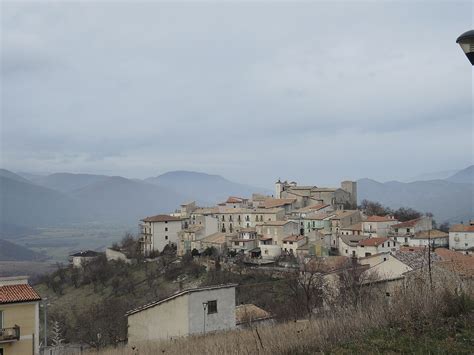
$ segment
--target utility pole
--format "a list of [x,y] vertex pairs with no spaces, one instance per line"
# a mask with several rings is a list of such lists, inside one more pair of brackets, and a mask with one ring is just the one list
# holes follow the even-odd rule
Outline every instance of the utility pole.
[[44,319],[44,347],[48,346],[47,345],[47,303],[48,299],[46,297],[43,301]]
[[429,274],[430,286],[432,289],[433,285],[432,279],[431,262],[431,244],[430,231],[432,230],[428,230],[428,264]]

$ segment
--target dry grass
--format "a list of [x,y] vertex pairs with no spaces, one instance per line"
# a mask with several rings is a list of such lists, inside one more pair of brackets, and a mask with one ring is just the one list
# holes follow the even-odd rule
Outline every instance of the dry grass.
[[205,336],[192,336],[171,341],[150,342],[142,344],[137,344],[133,347],[127,346],[107,349],[91,353],[104,355],[155,354],[174,354],[178,355],[192,353],[201,354],[310,354],[329,351],[333,348],[361,338],[374,330],[386,327],[408,328],[421,332],[429,325],[433,326],[442,316],[449,317],[465,312],[465,302],[472,302],[471,298],[458,295],[453,291],[440,287],[432,289],[425,284],[416,283],[400,291],[389,298],[381,296],[377,291],[370,301],[361,303],[357,306],[345,307],[341,305],[310,320],[284,323],[271,326],[209,334]]

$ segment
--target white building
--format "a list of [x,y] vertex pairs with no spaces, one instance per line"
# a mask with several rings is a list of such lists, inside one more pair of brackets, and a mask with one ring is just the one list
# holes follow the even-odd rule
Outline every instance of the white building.
[[78,268],[82,267],[85,263],[91,261],[97,257],[102,254],[102,253],[90,250],[86,250],[88,251],[83,251],[69,255],[71,261],[71,265],[74,267]]
[[409,246],[411,239],[419,232],[432,230],[432,218],[427,216],[422,217],[400,223],[391,226],[391,230],[389,234],[396,241],[404,245]]
[[[438,230],[430,230],[426,231],[419,231],[412,235],[406,235],[407,242],[402,242],[406,245],[411,247],[415,247],[419,246],[424,247],[430,245],[435,248],[442,247],[447,247],[449,244],[449,238],[448,233],[443,232]],[[405,236],[403,240],[405,241]]]
[[375,238],[370,238],[362,240],[358,243],[356,254],[358,258],[365,257],[381,253],[389,252],[393,252],[399,249],[399,244],[392,240],[388,238],[380,237]]
[[387,215],[388,216],[369,216],[362,224],[362,234],[366,235],[370,237],[387,237],[391,229],[391,226],[398,224],[399,222],[391,216]]
[[471,221],[469,225],[460,224],[454,225],[450,228],[449,233],[449,249],[461,252],[468,255],[474,254],[474,221]]
[[353,235],[340,235],[339,238],[338,247],[339,255],[349,257],[357,257],[358,255],[357,253],[359,242],[365,239],[367,239],[367,236]]
[[141,236],[140,241],[143,245],[142,249],[145,255],[147,255],[152,251],[162,251],[166,245],[172,245],[177,246],[178,242],[178,233],[182,230],[185,225],[185,220],[179,217],[167,215],[155,215],[157,216],[147,217],[140,221],[144,222],[140,225],[141,229]]
[[127,312],[128,328],[128,344],[136,344],[141,342],[176,338],[196,334],[234,329],[236,325],[235,308],[235,284],[196,288],[185,290],[160,301],[150,303]]

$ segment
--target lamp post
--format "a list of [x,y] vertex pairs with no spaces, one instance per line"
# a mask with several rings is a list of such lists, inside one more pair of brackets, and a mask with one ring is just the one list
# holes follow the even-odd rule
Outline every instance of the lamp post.
[[203,334],[207,333],[206,332],[206,311],[208,306],[208,302],[204,302],[202,303],[203,307]]
[[458,43],[472,65],[474,66],[474,30],[470,30],[462,34],[457,38],[456,43]]
[[47,333],[48,335],[47,326],[48,325],[47,318],[47,307],[51,304],[49,303],[48,302],[48,298],[44,298],[42,301],[42,304],[40,305],[43,309],[44,315],[44,329],[43,327],[44,335],[44,342],[43,346],[46,347],[47,345]]

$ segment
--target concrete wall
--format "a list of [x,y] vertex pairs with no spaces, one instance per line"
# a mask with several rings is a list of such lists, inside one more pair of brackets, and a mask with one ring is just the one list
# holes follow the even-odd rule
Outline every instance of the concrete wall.
[[[190,293],[188,306],[189,316],[189,334],[194,334],[203,333],[205,327],[205,331],[208,332],[231,329],[235,328],[235,287],[230,287],[228,288],[223,288]],[[204,312],[203,303],[215,300],[217,301],[217,313],[208,314],[207,310]]]
[[261,250],[261,255],[262,259],[275,259],[281,255],[281,247],[277,245],[268,245],[260,244],[259,246]]
[[128,316],[128,340],[129,344],[133,344],[144,341],[166,339],[189,335],[188,309],[189,301],[189,295],[183,295],[137,313]]
[[125,262],[126,263],[131,263],[131,260],[127,258],[125,254],[119,251],[114,250],[109,248],[106,248],[105,254],[108,261],[118,261],[120,260]]
[[437,247],[447,247],[449,243],[449,239],[448,237],[444,238],[438,238],[440,237],[436,238],[432,238],[430,242],[429,242],[428,238],[409,238],[408,241],[408,245],[411,246],[427,246],[431,243],[432,246]]
[[367,270],[362,273],[362,278],[368,280],[384,280],[391,279],[399,277],[404,273],[412,270],[409,266],[403,263],[397,259],[391,256],[387,255],[387,260],[379,263]]
[[377,246],[365,246],[363,247],[359,245],[357,248],[357,257],[365,257],[367,253],[370,253],[370,255],[376,255],[374,254],[389,252],[394,250],[398,250],[400,245],[394,241],[392,240],[387,241]]
[[178,234],[182,228],[182,221],[169,221],[167,222],[151,222],[152,244],[152,250],[162,251],[167,244],[173,244],[178,245]]
[[3,328],[11,328],[17,325],[20,327],[20,339],[21,340],[9,343],[0,343],[0,349],[3,348],[5,355],[16,354],[26,355],[39,353],[39,302],[27,302],[29,303],[9,304],[0,304],[0,310],[3,314]]
[[368,222],[366,221],[362,223],[362,234],[372,237],[387,237],[389,233],[391,230],[391,226],[396,224],[400,222],[395,220],[394,221],[374,222]]
[[[205,290],[187,293],[157,305],[128,316],[128,341],[131,345],[146,341],[155,340],[171,339],[179,337],[206,332],[231,329],[235,328],[235,287],[228,287],[209,290]],[[214,300],[217,301],[217,313],[207,314],[209,313],[204,311],[203,303]]]

